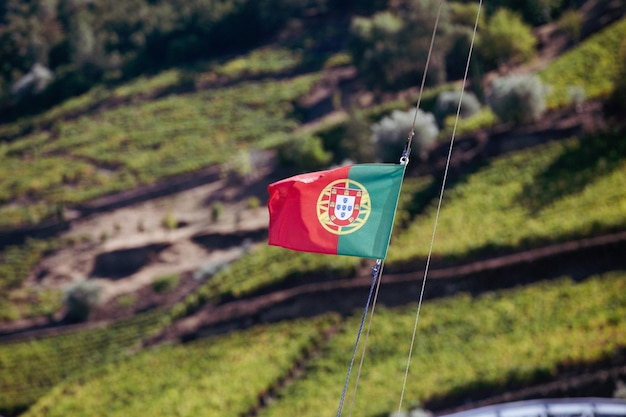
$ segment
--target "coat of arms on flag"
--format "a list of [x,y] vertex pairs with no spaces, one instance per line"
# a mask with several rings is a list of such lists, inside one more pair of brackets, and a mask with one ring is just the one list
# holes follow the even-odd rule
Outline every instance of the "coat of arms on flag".
[[328,231],[335,234],[346,234],[351,233],[359,229],[368,220],[370,209],[370,197],[366,188],[361,184],[353,180],[347,178],[339,180],[333,181],[324,188],[318,197],[317,210],[318,218],[323,227]]

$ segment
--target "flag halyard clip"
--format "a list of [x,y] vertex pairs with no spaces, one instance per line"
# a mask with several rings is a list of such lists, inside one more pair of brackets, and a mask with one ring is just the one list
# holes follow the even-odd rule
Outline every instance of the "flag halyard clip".
[[411,149],[411,145],[413,137],[415,136],[415,132],[414,128],[412,128],[407,138],[400,160],[400,164],[406,166],[408,166]]

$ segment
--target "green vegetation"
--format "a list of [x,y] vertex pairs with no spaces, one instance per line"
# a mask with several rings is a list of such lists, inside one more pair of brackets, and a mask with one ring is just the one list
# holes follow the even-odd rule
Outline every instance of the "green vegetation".
[[120,296],[116,299],[116,301],[117,305],[121,308],[127,308],[131,307],[135,305],[137,301],[136,296],[132,294],[125,294]]
[[626,37],[626,19],[622,19],[606,28],[582,42],[578,47],[560,56],[545,69],[539,73],[544,83],[551,87],[551,91],[548,97],[548,107],[557,107],[569,104],[569,89],[573,87],[582,87],[585,92],[585,96],[589,99],[606,97],[612,90],[620,67],[619,56],[623,41]]
[[[559,368],[604,360],[611,357],[616,348],[623,347],[626,339],[626,274],[614,272],[594,277],[578,283],[565,279],[481,295],[475,299],[466,294],[427,303],[422,308],[405,396],[404,408],[443,395],[467,395],[475,390],[506,386],[521,386],[549,379]],[[355,403],[354,415],[380,416],[397,410],[416,311],[416,305],[395,309],[377,308],[372,327]],[[358,322],[356,317],[347,322],[340,332],[323,349],[320,355],[310,362],[301,378],[282,393],[279,399],[258,414],[263,417],[294,415],[305,417],[324,415],[337,408],[351,354]],[[352,385],[348,391],[346,407],[351,403]]]
[[524,63],[528,61],[534,57],[537,40],[534,36],[530,27],[524,23],[520,15],[507,8],[500,8],[489,19],[486,25],[482,28],[479,40],[480,44],[478,48],[479,53],[484,60],[491,65],[498,66],[514,65]]
[[285,140],[297,124],[291,117],[292,101],[307,91],[319,75],[314,74],[278,81],[261,81],[199,92],[185,96],[171,96],[134,105],[124,105],[92,115],[86,115],[74,120],[57,121],[52,131],[43,130],[26,136],[12,143],[0,145],[0,227],[13,227],[25,224],[35,224],[59,211],[64,205],[81,202],[111,192],[129,189],[137,185],[150,183],[168,176],[190,172],[204,167],[227,162],[231,154],[241,147],[264,148]]
[[[244,179],[255,169],[250,156],[257,149],[281,149],[283,159],[309,171],[350,157],[362,163],[374,159],[370,127],[388,115],[414,105],[403,99],[353,111],[354,117],[300,135],[297,102],[323,76],[319,69],[355,64],[361,78],[384,88],[414,86],[422,70],[436,1],[424,1],[409,14],[400,9],[418,1],[395,2],[388,11],[384,0],[318,2],[283,0],[177,0],[173,3],[133,0],[126,2],[57,0],[10,1],[0,7],[0,163],[0,231],[39,224],[47,218],[63,223],[68,208],[106,194],[219,165],[225,178]],[[348,279],[367,263],[356,258],[300,253],[258,244],[234,264],[207,263],[194,274],[205,284],[168,312],[156,311],[112,324],[35,340],[0,343],[0,414],[14,414],[37,402],[26,415],[151,415],[246,414],[309,353],[321,349],[302,374],[260,415],[322,415],[336,409],[358,322],[352,317],[341,323],[337,338],[328,332],[340,322],[336,316],[268,325],[179,345],[143,350],[141,343],[175,319],[189,315],[207,303],[217,303],[311,278]],[[442,396],[463,396],[481,389],[526,385],[551,378],[560,368],[605,360],[626,341],[626,274],[607,273],[580,282],[564,279],[471,298],[461,295],[428,303],[422,314],[406,402],[411,405]],[[448,184],[433,251],[437,258],[458,259],[478,254],[502,253],[626,228],[626,141],[622,133],[606,133],[591,137],[576,137],[492,159]],[[615,102],[622,103],[624,65],[617,62],[626,37],[625,19],[589,38],[542,71],[539,77],[550,86],[549,108],[608,96],[615,88]],[[356,405],[358,414],[378,417],[394,410],[414,318],[415,306],[377,310]],[[484,18],[490,23],[476,49],[476,77],[495,64],[514,64],[532,57],[534,41],[527,25],[558,18],[563,0],[538,0],[533,2],[505,2],[523,16],[524,22],[509,11],[496,11],[504,2],[492,2]],[[22,288],[23,281],[43,257],[62,243],[28,240],[22,245],[5,247],[0,255],[0,321],[58,313],[62,292]],[[422,259],[427,253],[440,184],[436,177],[406,179],[387,265],[393,267]],[[444,12],[437,49],[431,65],[433,88],[425,90],[420,109],[433,112],[439,94],[459,87],[441,82],[463,68],[476,4],[455,4]],[[36,62],[47,63],[57,76],[49,89],[31,102],[9,94],[10,85]],[[460,122],[457,134],[496,125],[495,113],[485,109]],[[166,292],[179,286],[179,274],[154,278],[153,291]],[[563,14],[560,26],[576,39],[580,23],[574,13]],[[318,21],[341,14],[338,28],[310,27],[306,14]],[[444,110],[438,137],[450,138],[453,118]],[[223,217],[224,205],[216,199],[208,209],[215,223]],[[131,308],[137,301],[131,293],[117,299],[119,308]],[[178,219],[169,212],[161,224],[167,230],[178,227]],[[277,45],[247,50],[273,34]],[[330,100],[337,111],[346,97],[337,90]],[[347,50],[348,21],[352,21],[351,54]],[[78,319],[87,317],[89,310],[79,310]],[[249,209],[260,202],[248,199]],[[514,46],[498,43],[515,39]]]
[[167,212],[162,219],[161,222],[162,227],[167,230],[173,230],[177,228],[179,223],[173,213],[169,212]]
[[583,23],[581,14],[577,11],[571,9],[564,12],[559,18],[557,22],[560,29],[563,30],[570,40],[574,42],[578,42],[579,41]]
[[[301,52],[283,48],[262,47],[254,50],[247,54],[236,57],[215,68],[214,73],[210,73],[204,78],[211,78],[212,74],[220,76],[226,76],[228,80],[235,80],[248,77],[270,76],[274,76],[289,72],[301,65],[303,57]],[[201,77],[199,81],[203,81]]]
[[436,141],[439,131],[434,115],[418,110],[416,114],[414,109],[405,111],[394,110],[390,115],[385,117],[371,127],[372,135],[372,141],[375,147],[376,154],[381,161],[386,162],[394,162],[398,160],[401,151],[404,147],[409,132],[413,130],[415,134],[413,140],[413,156],[424,156]]
[[499,77],[493,80],[492,89],[487,98],[492,111],[498,118],[502,122],[517,125],[540,120],[546,108],[546,95],[547,89],[543,84],[540,78],[535,75],[513,75]]
[[199,289],[195,293],[188,296],[184,302],[174,307],[173,312],[174,319],[189,314],[208,302],[217,302],[231,297],[239,298],[252,293],[258,289],[298,278],[304,278],[311,276],[330,275],[335,278],[349,277],[353,275],[359,262],[358,258],[338,256],[332,257],[318,254],[289,251],[281,248],[261,245],[256,247],[233,264],[219,271]]
[[4,292],[21,286],[22,280],[28,273],[41,259],[46,254],[50,253],[56,248],[56,244],[44,241],[32,239],[28,239],[23,245],[16,245],[7,247],[0,255],[0,292]]
[[71,379],[57,386],[29,410],[24,416],[87,416],[98,415],[117,416],[140,415],[163,416],[167,415],[194,416],[209,413],[213,415],[243,415],[257,405],[258,398],[269,390],[279,380],[287,375],[293,366],[319,344],[328,330],[338,320],[333,315],[314,319],[284,322],[270,326],[257,326],[251,329],[195,341],[184,345],[160,347],[142,352],[131,358],[99,367],[97,374],[90,378]]
[[[434,251],[435,256],[460,259],[465,256],[492,251],[512,251],[623,228],[626,224],[626,190],[621,186],[626,180],[626,142],[620,134],[607,135],[582,139],[574,138],[516,152],[495,159],[472,174],[447,187],[438,226]],[[301,253],[260,245],[234,264],[218,273],[197,292],[176,308],[175,316],[187,315],[208,301],[214,302],[231,296],[237,298],[263,287],[311,275],[330,274],[336,277],[349,277],[359,265],[358,258]],[[387,261],[389,265],[421,259],[427,255],[440,185],[433,177],[405,179]]]
[[100,304],[102,296],[102,286],[99,282],[90,280],[83,280],[72,284],[64,292],[63,298],[67,311],[65,318],[71,323],[83,322],[88,320],[94,309]]
[[[439,94],[433,110],[433,113],[439,126],[443,126],[445,119],[449,117],[456,117],[457,111],[459,111],[459,118],[467,118],[478,114],[481,110],[481,105],[474,93],[468,91],[462,92],[459,90],[454,90],[452,91],[444,91]],[[460,109],[459,108],[459,102],[461,102]]]
[[152,286],[153,290],[158,293],[165,293],[173,290],[177,288],[180,282],[180,275],[176,273],[158,276],[153,279]]
[[57,290],[34,290],[21,287],[24,279],[43,257],[57,249],[60,243],[56,241],[46,241],[31,239],[27,239],[23,245],[12,245],[4,248],[0,255],[0,322],[13,320],[25,317],[46,316],[55,312],[61,305],[61,292]]
[[525,21],[534,26],[549,22],[558,17],[566,8],[569,3],[563,0],[535,0],[531,1],[519,0],[495,0],[485,4],[487,13],[491,13],[499,8],[506,7],[520,13],[523,17]]
[[42,317],[50,317],[62,307],[62,291],[55,289],[39,289],[25,287],[2,292],[0,299],[0,322],[8,322],[25,318]]
[[[434,254],[440,256],[458,258],[474,253],[495,250],[513,251],[544,243],[582,237],[605,231],[623,229],[626,225],[626,189],[622,186],[626,181],[626,142],[622,134],[606,134],[601,136],[555,142],[502,156],[481,167],[474,173],[447,187],[438,223]],[[432,231],[436,205],[434,201],[409,227],[395,234],[390,247],[387,264],[425,257]]]
[[[497,118],[489,108],[485,107],[479,112],[466,118],[459,119],[457,126],[456,135],[457,137],[466,133],[469,134],[474,133],[480,130],[492,128],[498,124]],[[449,141],[452,136],[455,122],[455,116],[449,116],[444,119],[444,126],[439,135],[439,139]]]
[[[409,7],[405,4],[388,3],[389,10],[379,12],[370,17],[357,16],[352,19],[350,30],[350,49],[352,60],[359,71],[372,87],[386,89],[418,84],[414,81],[421,78],[428,55],[429,45],[425,40],[430,38],[432,31],[432,24],[437,18],[439,9],[438,2],[430,0],[411,1]],[[444,7],[439,16],[439,46],[432,51],[433,57],[429,67],[429,81],[432,86],[446,81],[445,56],[449,48],[451,31],[448,9]]]
[[[103,413],[110,415],[127,415],[148,411],[153,416],[172,415],[191,416],[208,409],[217,415],[243,414],[256,404],[256,399],[267,393],[273,384],[285,377],[302,355],[320,345],[320,351],[307,365],[303,374],[259,415],[266,417],[292,415],[319,416],[337,408],[358,324],[358,315],[344,322],[338,334],[321,346],[322,335],[337,319],[330,317],[260,326],[244,331],[209,338],[178,346],[166,346],[145,351],[121,361],[110,362],[88,375],[73,377],[55,387],[27,412],[25,416],[88,415]],[[444,395],[455,395],[509,384],[519,386],[549,379],[559,368],[606,360],[626,339],[626,274],[613,272],[575,282],[568,278],[485,294],[475,298],[465,294],[425,303],[421,315],[404,404],[414,404]],[[415,305],[395,309],[377,308],[360,381],[354,412],[364,416],[379,416],[394,410],[397,406],[415,315]]]
[[[0,53],[0,105],[7,110],[3,117],[14,117],[25,111],[44,108],[71,96],[87,91],[97,83],[118,81],[170,66],[191,64],[200,59],[212,59],[220,55],[254,46],[281,30],[290,19],[298,19],[311,9],[311,4],[285,0],[243,1],[219,0],[172,1],[165,3],[137,0],[118,5],[105,0],[97,0],[86,4],[70,0],[50,1],[36,0],[25,4],[18,0],[9,0],[0,9],[0,38],[4,46]],[[26,85],[11,94],[11,86],[32,69],[35,63],[44,64],[54,72],[54,79],[41,79],[34,86]],[[33,90],[39,94],[33,97],[28,94]],[[20,100],[25,96],[31,100]]]
[[324,149],[322,141],[319,137],[308,135],[303,137],[299,137],[292,140],[279,147],[279,158],[281,165],[288,166],[293,166],[302,172],[318,170],[328,167],[333,155]]
[[135,351],[141,341],[164,325],[165,315],[161,312],[151,312],[104,326],[99,326],[86,330],[70,332],[38,340],[30,340],[0,344],[0,364],[2,368],[0,375],[0,410],[3,414],[22,409],[30,405],[51,388],[70,376],[83,378],[96,374],[99,368]]
[[107,108],[128,104],[135,104],[166,95],[176,95],[192,89],[195,85],[187,86],[189,79],[201,89],[218,88],[223,85],[246,77],[275,76],[288,73],[299,65],[301,58],[300,54],[284,48],[265,47],[254,50],[248,54],[229,59],[216,60],[189,68],[172,68],[151,76],[143,75],[120,85],[108,87],[99,85],[76,97],[70,98],[40,114],[22,118],[14,122],[0,125],[0,141],[8,141],[27,134],[33,130],[45,130],[57,122],[76,118],[80,116],[99,112],[101,107]]

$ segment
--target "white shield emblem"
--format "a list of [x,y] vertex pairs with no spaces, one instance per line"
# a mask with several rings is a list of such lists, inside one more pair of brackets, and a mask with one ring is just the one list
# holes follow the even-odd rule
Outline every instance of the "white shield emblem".
[[356,197],[348,195],[349,196],[341,195],[337,197],[336,204],[334,208],[334,215],[340,220],[345,220],[351,217],[354,210]]
[[361,199],[363,191],[359,189],[353,189],[341,187],[332,187],[331,192],[329,208],[330,219],[333,224],[340,226],[345,226],[351,224],[356,219],[359,214],[360,210]]

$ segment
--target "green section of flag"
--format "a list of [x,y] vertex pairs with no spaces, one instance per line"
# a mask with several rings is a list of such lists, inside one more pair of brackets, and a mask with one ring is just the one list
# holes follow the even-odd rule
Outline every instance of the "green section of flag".
[[404,165],[384,164],[364,164],[351,167],[348,178],[363,185],[369,194],[371,201],[371,208],[369,216],[364,225],[353,233],[339,235],[337,254],[382,259],[386,257],[405,167]]

